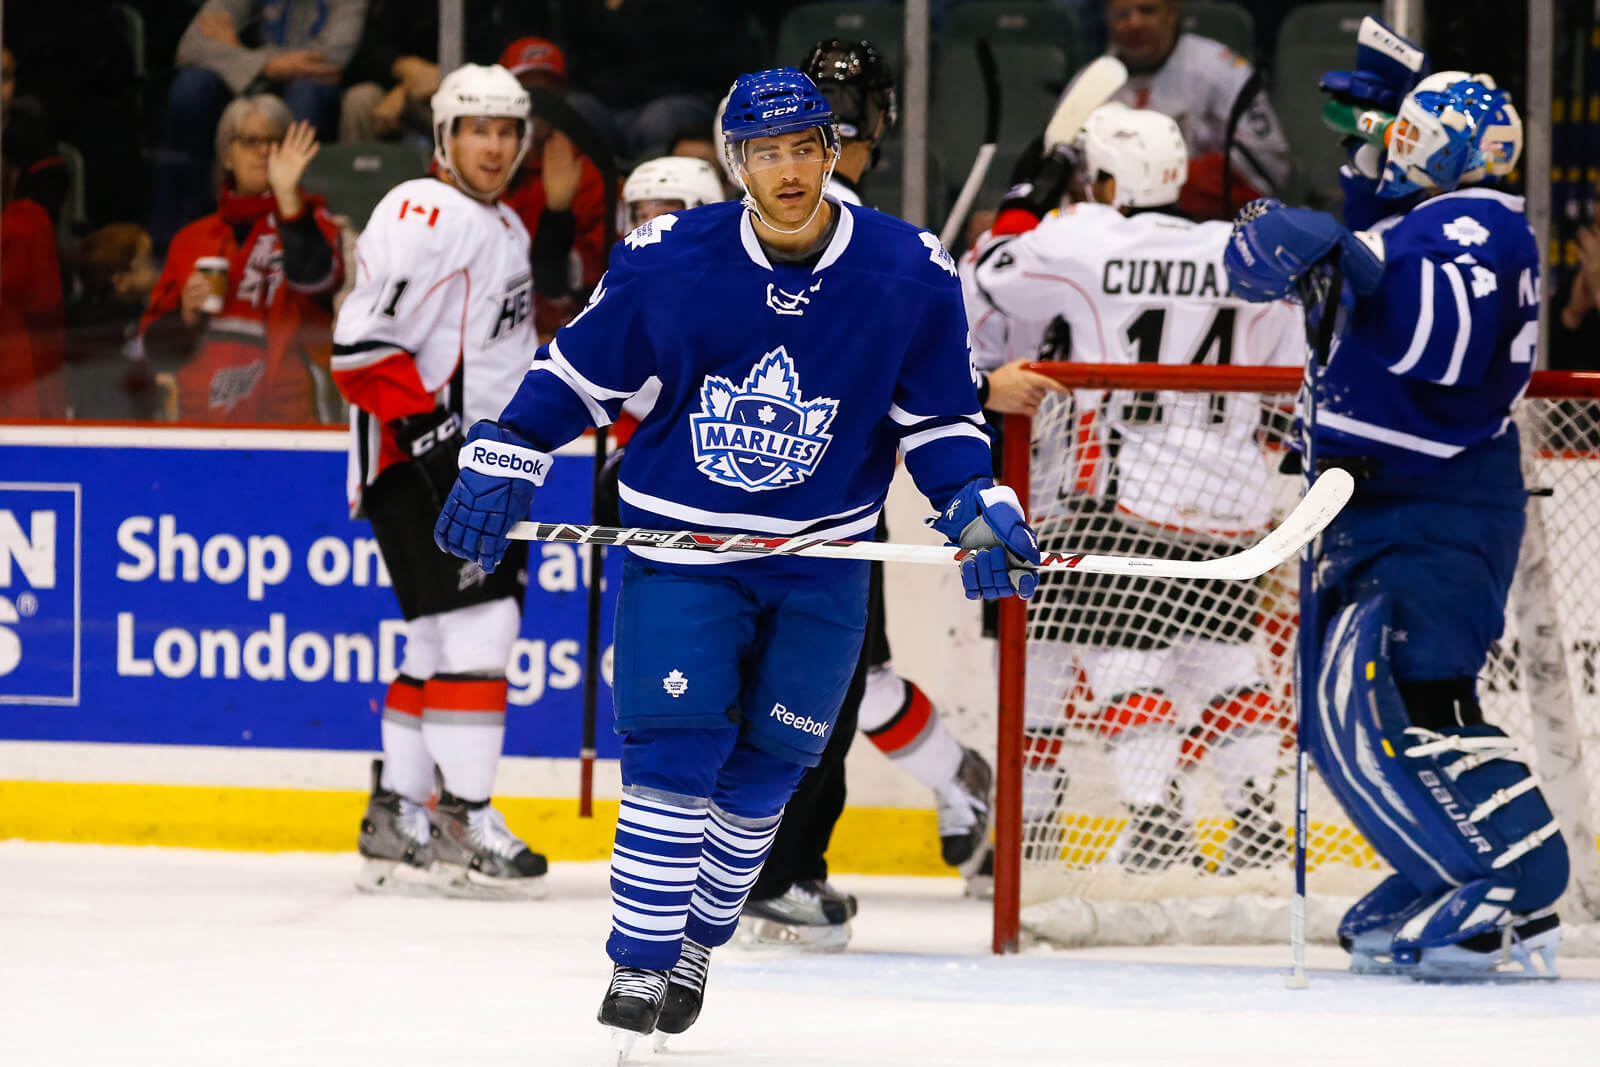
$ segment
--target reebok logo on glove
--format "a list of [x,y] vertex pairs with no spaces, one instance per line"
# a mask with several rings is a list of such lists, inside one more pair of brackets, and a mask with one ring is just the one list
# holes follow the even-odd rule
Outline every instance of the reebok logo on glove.
[[531,449],[480,438],[463,445],[457,462],[461,469],[494,476],[519,478],[538,486],[542,485],[550,469],[551,456]]

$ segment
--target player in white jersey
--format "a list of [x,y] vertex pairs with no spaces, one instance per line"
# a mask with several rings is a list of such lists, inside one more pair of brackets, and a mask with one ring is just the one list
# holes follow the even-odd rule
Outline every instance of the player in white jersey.
[[1129,70],[1128,82],[1111,98],[1132,108],[1157,110],[1175,119],[1183,133],[1190,160],[1190,173],[1179,198],[1183,210],[1193,218],[1230,217],[1233,210],[1254,196],[1281,189],[1291,173],[1290,148],[1266,94],[1258,92],[1239,118],[1229,162],[1234,172],[1229,206],[1221,204],[1224,149],[1230,112],[1253,71],[1249,62],[1216,40],[1179,31],[1179,0],[1107,0],[1106,12],[1111,51]]
[[[459,895],[538,894],[547,862],[507,829],[503,817],[489,803],[505,732],[506,667],[519,627],[526,576],[526,548],[492,575],[438,550],[431,537],[432,522],[455,479],[463,423],[494,416],[522,379],[532,347],[530,241],[522,221],[499,199],[530,145],[529,98],[513,76],[500,67],[466,65],[447,76],[432,101],[438,174],[402,183],[381,199],[356,245],[358,278],[335,323],[332,375],[351,406],[350,490],[353,509],[370,520],[408,628],[404,658],[386,696],[382,724],[383,760],[375,762],[373,789],[358,844],[364,861],[359,887],[374,890],[421,886]],[[438,769],[439,801],[428,809]]]
[[[1132,870],[1162,869],[1193,854],[1183,796],[1202,757],[1212,766],[1229,809],[1240,814],[1228,867],[1262,861],[1279,838],[1263,811],[1287,716],[1254,651],[1256,587],[1082,575],[1046,576],[1030,613],[1029,705],[1033,763],[1045,767],[1059,753],[1063,706],[1070,734],[1108,740],[1120,797],[1132,814],[1118,857]],[[1008,344],[1027,345],[1026,332],[1052,322],[1048,346],[1077,362],[1292,366],[1304,358],[1304,335],[1298,312],[1285,301],[1253,306],[1231,298],[1221,260],[1230,229],[1225,222],[1195,223],[1172,212],[1187,168],[1183,137],[1170,117],[1112,102],[1095,111],[1086,123],[1081,152],[1090,201],[1068,205],[1016,236],[996,238],[978,253],[975,318],[992,311],[1018,327]],[[1255,395],[1081,390],[1041,411],[1038,424],[1055,439],[1039,441],[1039,469],[1059,472],[1055,484],[1035,484],[1032,512],[1044,543],[1072,550],[1199,559],[1231,552],[1271,527],[1273,460],[1262,446],[1263,418],[1272,415]],[[1030,775],[1030,815],[1048,821],[1061,784],[1052,774]],[[996,229],[1016,231],[1023,197],[1003,208]]]

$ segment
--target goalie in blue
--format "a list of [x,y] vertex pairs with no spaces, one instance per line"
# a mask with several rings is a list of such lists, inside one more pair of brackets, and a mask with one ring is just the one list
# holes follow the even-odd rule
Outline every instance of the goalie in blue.
[[1484,721],[1475,686],[1491,645],[1502,634],[1506,601],[1520,549],[1526,500],[1514,412],[1534,367],[1539,295],[1539,253],[1521,201],[1485,183],[1514,167],[1521,147],[1521,124],[1508,96],[1488,76],[1371,64],[1368,77],[1327,80],[1368,93],[1385,77],[1400,106],[1386,153],[1357,152],[1342,173],[1347,219],[1259,200],[1241,212],[1224,261],[1236,294],[1270,300],[1316,285],[1337,255],[1344,279],[1332,356],[1317,378],[1310,453],[1319,469],[1341,466],[1357,477],[1357,495],[1321,537],[1316,596],[1321,655],[1302,736],[1324,779],[1365,837],[1396,871],[1345,915],[1339,933],[1357,969],[1439,979],[1551,975],[1561,930],[1553,907],[1568,883],[1568,849],[1536,780],[1502,730]]
[[[939,514],[931,524],[955,543],[974,549],[962,573],[968,597],[1030,596],[1040,556],[1013,491],[991,483],[989,442],[972,378],[965,315],[954,263],[933,234],[823,195],[839,149],[829,103],[805,74],[787,67],[740,77],[732,88],[722,125],[730,165],[747,191],[743,203],[717,203],[654,218],[624,238],[586,308],[542,348],[497,422],[474,426],[461,455],[461,473],[435,528],[440,547],[492,569],[505,553],[509,525],[527,517],[551,449],[616,416],[623,401],[656,377],[661,393],[620,461],[619,496],[623,525],[871,539],[899,456]],[[632,548],[625,565],[617,612],[614,678],[623,792],[612,863],[613,925],[607,948],[616,967],[599,1015],[625,1045],[640,1033],[681,1033],[699,1014],[711,949],[728,941],[773,839],[784,806],[805,768],[818,762],[855,665],[865,623],[868,565],[864,562]]]

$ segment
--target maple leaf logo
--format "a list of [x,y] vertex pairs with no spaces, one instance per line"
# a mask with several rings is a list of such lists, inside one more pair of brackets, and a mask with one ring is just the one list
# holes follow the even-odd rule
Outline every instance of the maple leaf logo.
[[1466,246],[1483,245],[1490,236],[1490,231],[1475,219],[1469,216],[1460,216],[1441,227],[1444,236]]

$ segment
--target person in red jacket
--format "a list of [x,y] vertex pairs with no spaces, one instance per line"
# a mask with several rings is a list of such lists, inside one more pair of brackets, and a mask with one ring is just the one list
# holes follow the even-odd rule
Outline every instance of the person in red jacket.
[[[598,167],[577,148],[569,136],[537,116],[533,125],[534,143],[504,200],[522,220],[531,237],[535,296],[535,328],[542,342],[574,316],[605,269],[608,253],[604,179]],[[564,54],[554,43],[539,37],[524,37],[508,45],[499,62],[526,88],[564,95],[568,84]]]
[[4,208],[0,215],[0,304],[0,418],[38,420],[66,417],[62,359],[63,345],[63,299],[54,230],[46,208],[31,199],[14,197],[16,171],[7,167],[4,176]]
[[[218,211],[185,226],[176,236],[141,323],[143,347],[153,371],[169,373],[175,381],[175,409],[166,414],[184,421],[294,423],[317,421],[314,385],[302,339],[307,323],[326,322],[327,309],[344,276],[339,233],[320,196],[302,193],[298,182],[319,147],[310,123],[293,121],[282,100],[263,94],[238,98],[226,107],[217,129],[217,153],[226,168]],[[206,257],[227,260],[227,272],[220,296],[213,291],[213,277],[195,267]]]

